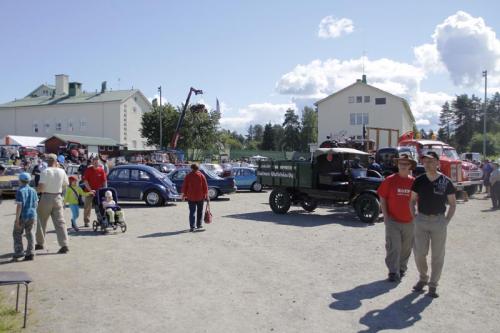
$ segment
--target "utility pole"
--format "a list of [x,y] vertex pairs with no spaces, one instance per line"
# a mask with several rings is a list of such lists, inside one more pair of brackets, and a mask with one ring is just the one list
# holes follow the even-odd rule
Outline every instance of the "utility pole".
[[482,72],[482,74],[485,79],[484,97],[483,114],[483,159],[486,159],[486,146],[487,132],[486,128],[487,116],[487,70],[486,70]]
[[158,89],[160,101],[159,114],[159,132],[160,146],[160,150],[163,150],[162,139],[162,89],[161,85]]

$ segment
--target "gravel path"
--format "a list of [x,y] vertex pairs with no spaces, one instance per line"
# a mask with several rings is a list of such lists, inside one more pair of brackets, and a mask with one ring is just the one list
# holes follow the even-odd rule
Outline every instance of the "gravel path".
[[456,218],[450,223],[445,265],[439,290],[442,295],[437,301],[410,291],[417,279],[416,269],[411,258],[407,277],[398,285],[385,282],[386,270],[384,263],[384,227],[382,223],[367,225],[359,223],[349,208],[320,208],[313,214],[304,213],[298,206],[285,216],[274,215],[267,206],[268,193],[249,193],[241,192],[212,203],[214,222],[203,232],[187,233],[187,203],[181,203],[159,208],[148,208],[140,204],[124,205],[128,230],[125,234],[96,235],[90,229],[71,235],[69,255],[55,255],[58,248],[54,232],[48,235],[48,250],[42,252],[30,263],[7,263],[11,251],[14,204],[12,200],[4,200],[0,207],[0,252],[1,270],[27,270],[34,279],[27,332],[319,332],[376,332],[387,329],[405,329],[412,332],[499,332],[500,288],[500,211],[489,211],[490,202],[482,196],[459,205]]

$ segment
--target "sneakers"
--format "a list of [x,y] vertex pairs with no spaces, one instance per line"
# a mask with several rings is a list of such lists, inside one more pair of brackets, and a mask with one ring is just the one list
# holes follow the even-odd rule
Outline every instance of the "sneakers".
[[43,250],[44,248],[44,246],[42,245],[36,244],[35,246],[35,250]]
[[416,292],[422,292],[424,287],[427,285],[427,282],[422,281],[418,281],[413,287],[413,291]]
[[15,256],[12,258],[12,262],[17,262],[21,261],[23,257],[21,256]]
[[194,228],[190,228],[190,232],[194,232],[196,230]]
[[201,226],[197,226],[196,229],[203,229],[203,226],[199,225]]
[[392,282],[400,282],[400,280],[399,276],[395,273],[390,273],[389,272],[387,281]]
[[26,255],[24,258],[24,261],[33,261],[34,259],[34,255],[32,254],[28,254],[30,255]]
[[69,250],[67,246],[62,246],[64,247],[61,247],[59,251],[56,253],[61,254],[67,254],[65,253],[69,252]]
[[406,272],[402,270],[400,270],[400,278],[403,278],[404,277]]
[[427,294],[425,295],[433,298],[438,298],[439,296],[439,295],[436,291],[436,287],[429,287],[429,290]]

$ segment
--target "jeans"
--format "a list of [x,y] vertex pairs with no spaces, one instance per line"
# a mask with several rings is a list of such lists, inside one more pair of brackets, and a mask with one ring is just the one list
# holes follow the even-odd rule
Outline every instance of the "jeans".
[[71,220],[72,226],[73,228],[77,227],[77,220],[79,216],[79,212],[80,208],[78,204],[70,204],[69,207],[71,211],[72,216]]
[[195,211],[196,213],[196,226],[201,228],[202,224],[202,220],[204,201],[188,201],[189,209],[189,217],[190,227],[191,229],[195,228]]

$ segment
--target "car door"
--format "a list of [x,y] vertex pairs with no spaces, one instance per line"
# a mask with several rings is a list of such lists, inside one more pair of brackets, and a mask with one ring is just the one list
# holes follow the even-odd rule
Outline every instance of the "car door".
[[249,169],[241,169],[241,177],[242,181],[241,182],[244,188],[250,188],[251,184],[252,185],[256,178],[254,173]]
[[116,169],[112,170],[108,177],[108,186],[114,188],[117,192],[119,199],[124,199],[129,198],[130,193],[129,192],[130,169],[126,168]]
[[152,176],[146,171],[137,169],[132,169],[130,176],[130,182],[129,193],[131,198],[136,199],[141,199],[141,195],[142,195],[145,189],[149,185]]

